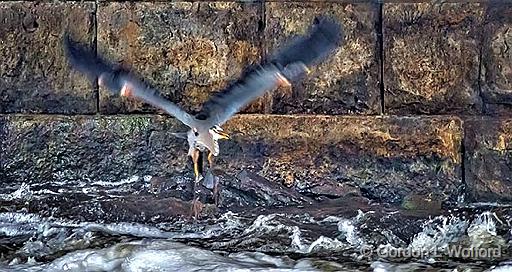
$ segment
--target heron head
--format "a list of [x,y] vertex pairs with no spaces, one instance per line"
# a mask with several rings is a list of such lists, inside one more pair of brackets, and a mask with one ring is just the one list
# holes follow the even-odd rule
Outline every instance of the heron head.
[[209,129],[209,133],[211,134],[214,140],[225,139],[230,139],[229,135],[228,134],[224,132],[222,128],[218,126],[215,126]]
[[220,139],[229,139],[229,136],[225,133],[223,131],[220,127],[216,126],[209,129],[192,128],[187,134],[187,138],[189,145],[189,155],[191,155],[195,149],[202,151],[206,151],[206,149],[216,156],[219,152],[219,148],[218,141]]

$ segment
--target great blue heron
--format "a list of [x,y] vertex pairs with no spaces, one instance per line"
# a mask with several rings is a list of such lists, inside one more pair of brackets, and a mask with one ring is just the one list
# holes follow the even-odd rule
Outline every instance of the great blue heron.
[[[265,62],[248,74],[239,82],[223,90],[212,95],[209,100],[205,103],[199,113],[192,115],[184,111],[175,104],[160,96],[158,91],[150,87],[130,72],[122,69],[116,68],[103,59],[84,47],[71,40],[66,33],[64,41],[67,57],[74,68],[88,76],[92,80],[97,80],[99,85],[104,87],[117,95],[138,98],[169,113],[191,129],[185,134],[189,145],[188,155],[192,158],[194,165],[195,185],[201,180],[202,176],[199,170],[199,159],[202,152],[208,152],[208,158],[210,169],[213,165],[213,156],[219,155],[219,148],[218,139],[228,139],[228,135],[223,132],[220,126],[230,119],[237,112],[247,106],[250,102],[281,85],[289,85],[293,82],[300,80],[303,75],[309,73],[309,68],[325,59],[340,45],[343,38],[343,31],[340,25],[331,18],[321,17],[315,19],[312,26],[306,35],[297,37],[286,46],[271,57],[269,61]],[[217,184],[214,188],[214,196],[217,203]]]

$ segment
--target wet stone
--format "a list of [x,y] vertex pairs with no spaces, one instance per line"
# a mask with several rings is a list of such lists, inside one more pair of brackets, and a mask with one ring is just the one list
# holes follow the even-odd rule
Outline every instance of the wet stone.
[[7,133],[3,141],[5,151],[2,155],[2,165],[5,177],[3,184],[17,184],[26,183],[31,185],[44,184],[51,186],[84,186],[95,182],[101,185],[112,183],[131,183],[130,179],[142,179],[146,174],[170,179],[175,178],[189,178],[187,151],[184,140],[176,138],[169,133],[184,130],[174,119],[155,116],[94,117],[84,116],[67,117],[61,116],[8,116],[6,125]]
[[6,121],[4,117],[0,115],[0,155],[1,153],[0,160],[0,180],[5,180],[6,171],[5,171],[4,167],[4,163],[5,157],[3,154],[5,154],[5,141],[2,140],[6,138],[7,132],[6,125]]
[[[43,216],[55,216],[72,220],[79,220],[85,222],[94,222],[100,220],[103,222],[133,222],[151,224],[166,222],[173,222],[180,219],[189,219],[193,218],[192,211],[191,201],[185,201],[171,197],[170,198],[147,195],[143,195],[127,196],[107,199],[87,198],[77,198],[77,196],[69,195],[67,196],[50,196],[43,201],[35,200],[29,202],[28,211]],[[207,208],[203,207],[201,215],[205,217],[212,214],[216,209],[210,208],[211,204],[207,204]]]
[[283,184],[270,181],[254,172],[243,170],[237,176],[237,181],[232,185],[236,188],[254,196],[257,203],[265,205],[288,205],[292,204],[299,205],[313,202],[313,200],[307,197],[302,195],[292,188],[286,188]]
[[488,4],[486,14],[484,25],[484,36],[482,50],[481,82],[482,96],[484,100],[486,113],[503,115],[502,114],[510,115],[512,102],[512,53],[508,46],[512,43],[512,34],[510,30],[512,26],[512,4],[498,1],[493,4]]
[[512,119],[501,119],[482,117],[483,118],[476,117],[465,122],[466,180],[468,185],[468,189],[470,200],[480,202],[502,202],[507,203],[512,201],[512,148],[511,144],[512,140]]
[[76,72],[72,71],[64,55],[62,43],[63,32],[68,31],[77,40],[91,46],[95,36],[94,9],[94,2],[55,2],[47,3],[14,1],[0,2],[0,20],[2,24],[0,28],[0,79],[0,113],[17,113],[21,112],[40,113],[92,113],[96,111],[96,91],[88,80]]
[[267,56],[271,56],[275,50],[289,42],[291,36],[304,34],[312,23],[315,17],[321,15],[327,15],[336,19],[343,25],[345,32],[345,40],[342,46],[332,56],[319,66],[313,68],[311,72],[303,82],[295,84],[292,88],[281,88],[273,94],[272,101],[272,112],[277,113],[306,113],[329,114],[375,114],[380,112],[380,93],[378,85],[379,70],[376,33],[375,28],[378,12],[377,6],[368,3],[364,4],[330,3],[286,2],[267,2],[266,7],[266,21],[265,32],[266,42],[264,46]]
[[399,204],[405,196],[413,193],[430,195],[432,199],[448,203],[454,203],[462,188],[460,151],[462,131],[461,122],[458,118],[442,117],[429,118],[409,117],[354,117],[302,116],[298,117],[286,116],[250,116],[234,118],[226,124],[225,130],[231,134],[232,140],[221,142],[221,152],[217,164],[229,173],[245,171],[251,171],[271,181],[281,183],[306,195],[317,197],[321,196],[336,197],[336,191],[340,195],[361,195],[379,201]]
[[[454,203],[461,192],[461,122],[458,118],[442,117],[429,118],[411,117],[353,117],[305,116],[299,117],[283,116],[239,115],[226,124],[225,131],[231,134],[232,140],[221,142],[221,153],[215,160],[214,174],[220,183],[220,207],[263,205],[302,205],[317,200],[358,195],[377,201],[400,204],[405,196],[413,194],[428,195],[430,199],[448,204]],[[170,133],[186,129],[174,119],[159,116],[132,116],[5,116],[6,135],[2,142],[4,149],[1,164],[4,186],[19,188],[25,183],[35,195],[45,192],[85,192],[85,197],[102,199],[114,196],[123,197],[135,194],[141,197],[174,198],[189,201],[192,197],[193,171],[185,140],[176,138]],[[212,191],[202,187],[202,202],[212,204]]]
[[[98,51],[114,62],[118,62],[125,67],[130,67],[148,81],[151,85],[160,89],[163,95],[188,110],[199,110],[201,105],[212,92],[220,90],[239,77],[246,66],[259,61],[260,51],[261,3],[211,2],[181,2],[177,3],[121,2],[104,2],[99,4],[98,15]],[[100,90],[100,112],[111,113],[142,112],[154,112],[158,110],[142,102],[112,96],[105,90]],[[260,100],[247,110],[251,112],[261,112],[265,107],[264,100]]]
[[479,113],[481,109],[481,99],[479,95],[479,62],[481,31],[481,24],[485,8],[479,3],[443,3],[439,4],[423,3],[412,4],[394,3],[386,3],[383,8],[384,62],[385,112],[395,114],[429,114],[452,113]]

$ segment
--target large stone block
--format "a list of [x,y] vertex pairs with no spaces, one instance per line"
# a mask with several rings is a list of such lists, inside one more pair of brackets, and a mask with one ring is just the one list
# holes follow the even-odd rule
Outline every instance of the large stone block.
[[482,49],[481,84],[482,96],[484,100],[486,113],[497,114],[510,114],[512,102],[512,50],[510,50],[510,44],[512,44],[512,32],[510,29],[512,26],[512,4],[500,1],[488,4],[484,24],[484,36]]
[[[462,185],[461,170],[461,122],[458,118],[441,117],[429,118],[407,117],[357,117],[240,115],[227,123],[225,129],[232,136],[231,140],[221,142],[221,152],[216,161],[216,174],[225,188],[236,187],[241,183],[253,181],[270,188],[262,179],[285,185],[312,197],[338,197],[357,193],[382,202],[399,203],[406,197],[420,195],[441,201],[453,203],[461,192]],[[4,152],[1,166],[5,176],[3,181],[4,185],[25,183],[46,189],[79,188],[89,183],[102,184],[122,184],[131,178],[137,177],[138,182],[127,183],[146,191],[151,183],[190,184],[193,179],[190,159],[186,155],[187,149],[185,140],[174,138],[169,132],[185,129],[173,119],[156,116],[125,116],[107,117],[85,116],[68,117],[50,116],[7,116],[5,120],[6,135],[3,139]],[[163,195],[187,198],[183,190],[174,189]],[[153,176],[154,181],[142,181],[143,176]],[[298,199],[291,191],[288,198]]]
[[91,46],[95,38],[94,2],[38,2],[8,1],[0,3],[0,68],[0,113],[26,112],[35,113],[92,113],[96,111],[97,98],[96,91],[88,81],[70,68],[64,55],[62,43],[63,33],[67,30],[78,40]]
[[418,3],[414,4],[386,3],[383,7],[384,60],[385,112],[398,114],[478,113],[482,110],[478,83],[481,30],[484,8],[480,3]]
[[[260,61],[261,3],[207,2],[152,3],[148,2],[113,2],[111,3],[100,3],[98,13],[98,51],[110,58],[132,68],[145,78],[154,86],[161,89],[163,95],[189,110],[198,110],[211,93],[225,87],[227,83],[238,78],[245,66]],[[100,108],[102,112],[111,113],[136,112],[155,112],[154,108],[141,102],[111,96],[103,89],[100,93]],[[260,111],[265,108],[260,100],[250,111]]]
[[343,114],[351,113],[368,114],[375,114],[380,112],[379,70],[376,31],[375,27],[379,10],[377,5],[368,4],[288,2],[266,2],[265,50],[268,55],[290,40],[290,36],[305,33],[313,22],[313,18],[319,15],[329,15],[339,20],[343,24],[345,31],[345,41],[342,48],[338,49],[333,56],[324,63],[314,68],[311,74],[301,83],[294,85],[292,89],[288,89],[288,94],[282,90],[273,94],[272,111],[276,113],[298,113]]
[[233,141],[225,142],[221,153],[219,165],[233,173],[246,168],[256,172],[268,179],[295,187],[300,191],[318,195],[339,196],[338,191],[346,191],[350,186],[369,198],[394,203],[401,202],[406,195],[430,195],[433,199],[455,201],[462,188],[461,167],[461,155],[460,151],[462,130],[461,120],[446,117],[426,118],[365,117],[291,116],[272,117],[266,116],[252,116],[230,120],[225,129],[233,133]]
[[470,196],[471,200],[481,202],[512,202],[512,119],[500,119],[484,117],[475,117],[465,122],[465,149],[466,153],[465,158],[466,161],[465,166],[466,171],[465,178]]
[[187,148],[173,136],[169,133],[180,129],[181,125],[175,120],[157,116],[96,117],[89,116],[6,116],[3,159],[1,163],[6,176],[3,184],[16,183],[25,183],[29,184],[47,182],[49,186],[72,182],[117,182],[137,174],[143,176],[150,173],[157,176],[168,177],[177,175],[185,170]]

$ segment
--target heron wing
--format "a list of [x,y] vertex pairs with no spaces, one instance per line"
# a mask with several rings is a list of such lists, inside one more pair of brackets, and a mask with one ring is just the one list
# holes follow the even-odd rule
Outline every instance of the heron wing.
[[195,117],[199,119],[206,119],[208,124],[211,126],[224,124],[228,120],[236,113],[252,101],[277,87],[283,79],[283,76],[278,68],[272,65],[271,65],[258,69],[246,76],[244,82],[237,83],[226,89],[213,95],[203,106],[201,112]]
[[87,50],[85,46],[79,44],[71,40],[69,36],[65,34],[64,43],[65,51],[68,59],[73,68],[86,75],[91,80],[97,80],[101,77],[102,83],[108,90],[114,94],[119,95],[123,87],[129,86],[131,95],[165,111],[179,120],[189,127],[194,124],[194,117],[189,114],[173,103],[161,96],[157,90],[152,88],[141,80],[127,71],[119,69],[115,69],[114,66],[95,54],[91,50]]
[[328,57],[341,43],[343,36],[343,31],[340,25],[331,18],[323,17],[316,18],[314,23],[310,30],[306,35],[296,38],[276,54],[267,64],[244,77],[240,82],[224,90],[213,95],[203,106],[201,111],[195,118],[207,120],[209,125],[221,125],[231,118],[237,112],[242,109],[255,99],[274,89],[282,82],[283,78],[289,83],[299,80],[301,75],[308,71],[308,67],[317,64]]

